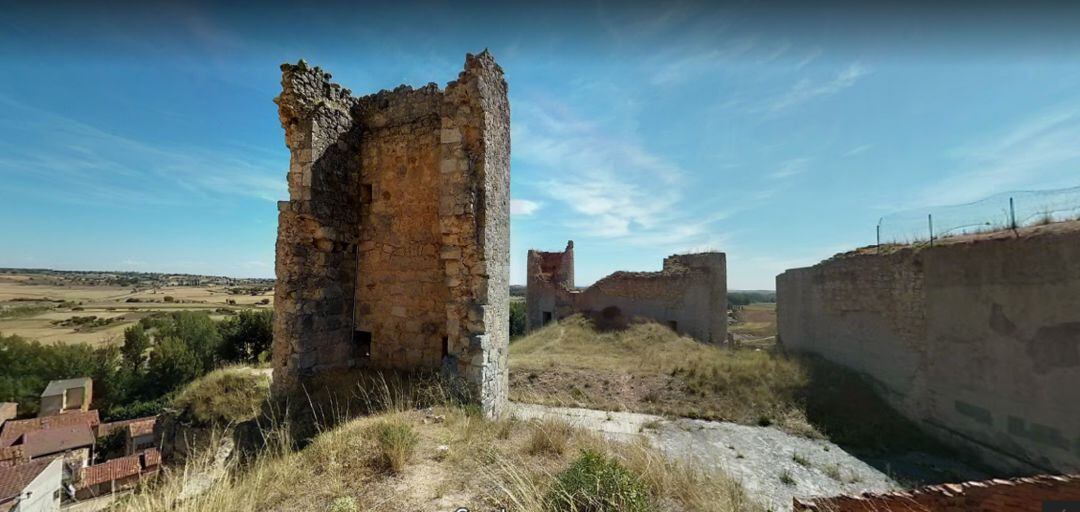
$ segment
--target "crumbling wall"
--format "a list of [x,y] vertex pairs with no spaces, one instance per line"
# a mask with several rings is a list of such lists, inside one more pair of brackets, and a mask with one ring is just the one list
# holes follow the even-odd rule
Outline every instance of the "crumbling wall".
[[509,108],[503,72],[488,53],[466,56],[465,70],[442,91],[433,83],[419,89],[404,86],[357,99],[330,80],[330,75],[305,64],[283,65],[282,94],[276,99],[291,155],[289,180],[290,201],[280,202],[276,268],[274,365],[275,385],[291,387],[301,378],[324,369],[360,366],[408,370],[440,368],[465,380],[488,412],[495,412],[506,399],[506,349],[508,341],[509,185]]
[[726,261],[724,253],[708,253],[668,256],[660,272],[615,272],[581,291],[573,290],[572,241],[564,253],[530,251],[528,261],[527,312],[530,330],[542,325],[545,315],[553,319],[560,319],[578,312],[584,313],[615,326],[629,321],[636,317],[648,318],[669,326],[674,330],[705,342],[725,343],[727,331],[727,311]]
[[577,293],[574,283],[574,269],[573,242],[571,239],[563,252],[552,252],[529,250],[527,258],[526,322],[528,331],[537,329],[549,321],[568,316],[574,313],[576,309],[574,297]]
[[976,451],[987,463],[1012,472],[1080,471],[1080,415],[1076,406],[1076,390],[1080,388],[1080,232],[1073,231],[1012,238],[938,245],[931,248],[904,248],[888,254],[856,254],[839,256],[813,267],[789,270],[777,278],[779,340],[786,348],[816,353],[873,377],[892,404],[941,439]]
[[1048,507],[1045,502],[1080,501],[1080,475],[1064,476],[1043,476],[958,483],[927,486],[913,490],[878,494],[867,493],[859,496],[841,496],[803,500],[796,497],[793,501],[793,511],[798,512],[937,512],[945,511],[1028,512],[1042,512],[1046,510],[1069,510],[1066,506]]

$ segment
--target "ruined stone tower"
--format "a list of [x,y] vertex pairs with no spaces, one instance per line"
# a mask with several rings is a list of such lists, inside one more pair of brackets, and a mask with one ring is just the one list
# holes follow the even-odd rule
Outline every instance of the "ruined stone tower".
[[501,69],[488,52],[466,56],[465,69],[441,91],[434,82],[418,89],[405,86],[358,98],[330,81],[331,75],[303,62],[282,65],[282,93],[275,99],[291,156],[288,183],[290,200],[280,202],[276,256],[275,317],[273,357],[275,386],[292,387],[302,378],[324,369],[361,366],[403,370],[439,369],[464,381],[488,414],[497,413],[507,396],[510,134],[507,86]]

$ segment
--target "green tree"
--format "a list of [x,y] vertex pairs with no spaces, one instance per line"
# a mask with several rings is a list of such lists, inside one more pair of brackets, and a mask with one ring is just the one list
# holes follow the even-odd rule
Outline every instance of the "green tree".
[[146,350],[151,346],[151,339],[141,323],[128,327],[124,332],[124,343],[121,350],[125,361],[133,368],[141,368],[145,361],[145,356]]
[[510,318],[509,325],[511,338],[525,334],[526,326],[526,304],[522,301],[511,301],[509,307]]
[[273,316],[272,311],[266,310],[248,311],[240,311],[237,316],[223,320],[217,325],[222,339],[221,348],[221,358],[227,361],[248,362],[256,362],[262,353],[269,351],[273,336]]
[[144,396],[151,395],[160,396],[175,390],[184,384],[193,380],[202,374],[203,363],[192,348],[182,339],[172,336],[165,336],[157,341],[156,345],[150,357],[147,375],[148,379],[144,382],[143,391]]

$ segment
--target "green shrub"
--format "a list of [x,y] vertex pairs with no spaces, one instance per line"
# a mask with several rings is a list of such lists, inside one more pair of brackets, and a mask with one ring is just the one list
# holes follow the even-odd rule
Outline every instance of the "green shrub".
[[639,478],[616,461],[600,454],[589,451],[583,451],[582,455],[572,463],[570,467],[559,475],[546,500],[548,509],[554,511],[593,512],[643,512],[656,510],[644,485]]
[[407,423],[399,421],[382,421],[372,426],[369,432],[370,437],[374,439],[377,448],[375,463],[381,469],[386,470],[394,474],[400,474],[403,470],[412,454],[418,442],[418,436]]
[[511,301],[509,305],[509,310],[510,318],[509,322],[510,336],[512,338],[524,335],[526,330],[526,303],[523,301]]

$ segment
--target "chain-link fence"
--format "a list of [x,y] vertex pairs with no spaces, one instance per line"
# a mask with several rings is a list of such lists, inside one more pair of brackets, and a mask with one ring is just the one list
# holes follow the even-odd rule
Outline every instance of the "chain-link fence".
[[1020,191],[998,194],[985,199],[965,204],[903,211],[881,217],[877,225],[877,244],[906,244],[922,242],[932,243],[936,239],[967,234],[983,233],[1062,221],[1080,219],[1080,187],[1039,191]]

